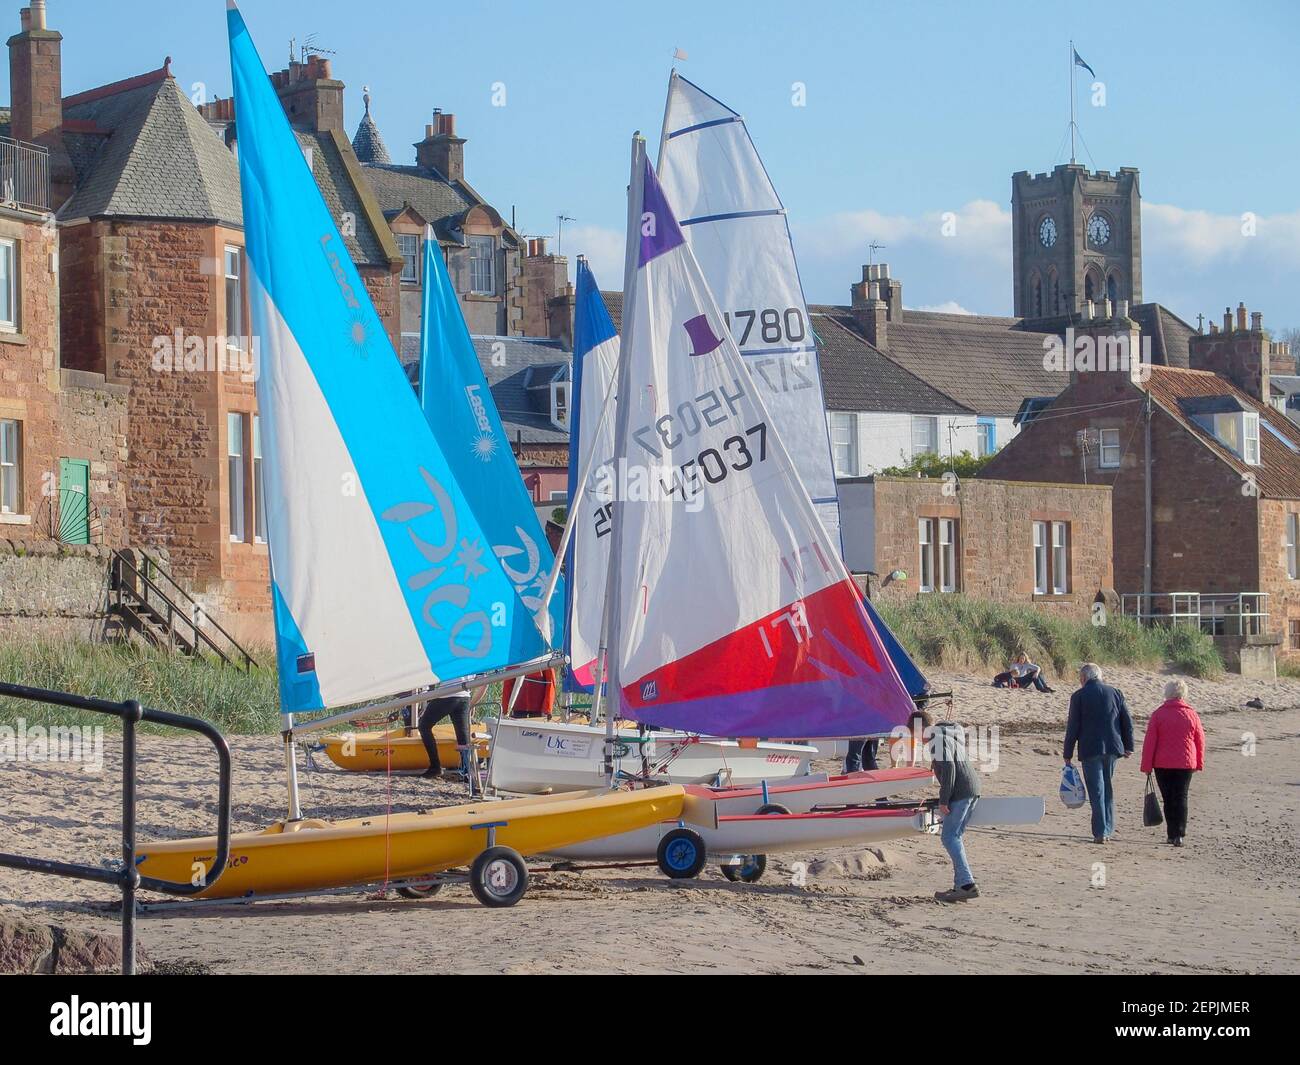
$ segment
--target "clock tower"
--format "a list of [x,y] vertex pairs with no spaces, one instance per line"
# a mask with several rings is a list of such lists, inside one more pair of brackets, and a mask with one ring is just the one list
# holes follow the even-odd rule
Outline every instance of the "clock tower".
[[1012,223],[1014,290],[1014,312],[1017,317],[1038,318],[1078,313],[1085,300],[1141,303],[1141,264],[1140,197],[1137,168],[1121,168],[1117,174],[1101,171],[1095,173],[1078,164],[1063,164],[1048,174],[1030,175],[1027,171],[1013,174]]

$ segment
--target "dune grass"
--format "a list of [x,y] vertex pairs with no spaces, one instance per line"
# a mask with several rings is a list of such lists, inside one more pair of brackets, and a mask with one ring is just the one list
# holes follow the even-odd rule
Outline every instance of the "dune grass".
[[1215,677],[1223,672],[1223,663],[1209,636],[1189,627],[1143,627],[1130,618],[1111,616],[1100,626],[1087,619],[1069,619],[1043,613],[1026,606],[1013,606],[956,595],[923,596],[905,604],[876,603],[883,618],[919,664],[954,670],[986,670],[1006,664],[1021,650],[1059,676],[1067,676],[1084,660],[1103,664],[1157,667],[1168,664],[1178,671],[1196,677]]
[[[256,668],[249,672],[147,647],[137,643],[108,644],[68,639],[6,639],[0,645],[0,681],[120,702],[133,698],[150,707],[205,718],[227,733],[250,734],[279,731],[277,683],[275,667]],[[0,697],[0,723],[11,724],[20,716],[29,724],[93,724],[116,729],[118,720],[103,714]],[[274,655],[262,655],[260,661],[274,661]]]

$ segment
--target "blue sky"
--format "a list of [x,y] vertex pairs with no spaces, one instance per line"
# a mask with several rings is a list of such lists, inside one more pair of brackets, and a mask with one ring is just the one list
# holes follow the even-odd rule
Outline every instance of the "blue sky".
[[[374,115],[395,159],[408,162],[434,106],[456,113],[470,182],[528,234],[553,235],[558,214],[566,214],[564,252],[588,252],[605,286],[617,286],[629,136],[642,128],[654,153],[673,47],[689,53],[682,72],[743,114],[789,212],[809,302],[845,302],[872,240],[880,239],[909,306],[954,306],[981,313],[1010,313],[1009,177],[1016,170],[1044,171],[1067,159],[1069,38],[1106,86],[1106,107],[1089,106],[1087,72],[1079,71],[1080,159],[1097,169],[1141,168],[1144,205],[1144,293],[1192,321],[1244,300],[1273,326],[1300,326],[1300,72],[1295,61],[1300,5],[1282,0],[1245,5],[1124,3],[771,2],[552,3],[407,0],[247,0],[240,6],[269,68],[285,66],[291,36],[334,50],[335,75],[346,82],[349,134],[362,114],[362,84],[372,88]],[[223,1],[49,0],[49,24],[64,34],[64,92],[70,93],[155,68],[167,53],[185,90],[229,95]],[[957,213],[957,236],[938,236],[943,212]],[[6,34],[17,29],[17,2],[2,9]],[[806,107],[791,106],[794,82],[806,85]],[[505,86],[505,107],[492,106],[494,83]],[[1241,234],[1246,211],[1255,217],[1253,237]]]

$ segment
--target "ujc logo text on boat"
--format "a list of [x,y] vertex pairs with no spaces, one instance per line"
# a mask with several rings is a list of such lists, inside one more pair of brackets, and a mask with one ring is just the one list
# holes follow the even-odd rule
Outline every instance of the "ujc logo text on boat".
[[651,701],[657,699],[658,693],[656,680],[648,680],[642,685],[641,692],[641,697],[643,701]]
[[715,351],[723,342],[722,338],[716,335],[706,315],[700,314],[682,323],[690,339],[692,350],[688,353],[693,357],[699,357]]
[[51,1006],[50,1032],[52,1036],[89,1036],[130,1037],[135,1046],[149,1045],[151,1038],[151,1002],[81,1002],[79,996],[72,995],[69,1002],[54,1002]]

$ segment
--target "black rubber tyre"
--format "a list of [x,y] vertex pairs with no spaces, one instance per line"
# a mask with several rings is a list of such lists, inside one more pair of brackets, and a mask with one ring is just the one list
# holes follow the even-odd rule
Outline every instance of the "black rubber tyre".
[[512,907],[526,894],[529,881],[527,868],[521,856],[510,847],[496,846],[487,849],[475,858],[470,868],[470,886],[476,898],[486,907],[497,908]]
[[699,833],[687,828],[676,828],[664,835],[658,846],[656,856],[657,863],[663,874],[671,879],[688,879],[696,877],[705,865],[707,857],[704,842]]
[[786,807],[777,803],[768,803],[760,806],[755,812],[755,815],[777,814],[788,815],[792,812]]
[[754,883],[761,878],[766,868],[766,856],[761,854],[739,856],[742,860],[738,865],[724,865],[719,867],[725,878],[732,882]]
[[438,893],[443,885],[441,881],[432,881],[422,885],[409,885],[396,888],[397,892],[402,898],[417,900],[430,898]]

